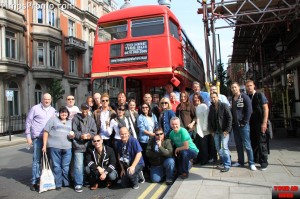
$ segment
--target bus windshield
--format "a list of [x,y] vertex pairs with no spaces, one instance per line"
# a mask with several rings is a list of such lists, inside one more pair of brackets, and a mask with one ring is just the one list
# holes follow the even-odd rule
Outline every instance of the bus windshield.
[[98,41],[103,42],[113,40],[122,39],[126,37],[127,35],[127,22],[120,22],[122,23],[115,24],[111,24],[99,27],[98,36]]
[[137,37],[146,36],[163,34],[164,32],[164,18],[162,17],[158,17],[154,18],[142,19],[136,20],[132,20],[132,24],[131,29],[132,33],[132,37]]
[[107,93],[111,96],[117,96],[118,93],[122,91],[123,91],[124,85],[124,81],[122,77],[113,77],[109,78],[103,78],[95,79],[93,82],[93,92],[95,93],[97,92],[103,94],[103,93]]

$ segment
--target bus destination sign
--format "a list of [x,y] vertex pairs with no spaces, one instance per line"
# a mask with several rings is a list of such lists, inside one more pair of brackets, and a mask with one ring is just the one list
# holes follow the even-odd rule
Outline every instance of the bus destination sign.
[[143,62],[148,60],[148,41],[139,41],[137,42],[132,42],[126,43],[122,46],[124,46],[124,56],[119,58],[111,58],[110,60],[110,64],[116,64],[134,62]]
[[140,42],[135,42],[125,43],[124,46],[124,55],[127,56],[137,55],[146,54],[148,53],[148,42],[146,41],[138,41]]

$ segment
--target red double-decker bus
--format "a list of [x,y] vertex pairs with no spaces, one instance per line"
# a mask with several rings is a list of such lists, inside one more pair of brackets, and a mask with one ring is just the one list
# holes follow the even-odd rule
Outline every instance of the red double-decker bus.
[[135,98],[139,101],[143,93],[148,92],[160,92],[163,87],[175,76],[180,82],[179,86],[180,90],[190,88],[193,81],[197,81],[204,83],[205,74],[202,60],[182,29],[175,15],[167,7],[158,5],[132,7],[112,12],[101,17],[98,21],[98,26],[94,46],[92,65],[92,82],[93,92],[109,93],[112,101],[115,101],[119,92],[123,91],[127,93],[127,98]]

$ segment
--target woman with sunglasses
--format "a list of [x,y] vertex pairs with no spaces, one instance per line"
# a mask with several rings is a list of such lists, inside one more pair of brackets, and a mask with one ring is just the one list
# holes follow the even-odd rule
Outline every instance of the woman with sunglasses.
[[194,133],[196,121],[196,117],[195,108],[190,102],[188,93],[185,91],[184,91],[180,93],[180,104],[177,106],[176,111],[176,116],[179,117],[180,121],[180,126],[185,128],[189,132],[191,137],[193,138],[195,137]]
[[48,150],[53,167],[53,172],[55,180],[56,189],[60,191],[62,186],[68,187],[70,185],[69,174],[69,168],[71,160],[72,154],[72,143],[69,137],[70,133],[72,129],[72,122],[69,118],[69,110],[64,106],[59,109],[59,116],[50,118],[46,125],[44,129],[43,140],[43,146],[42,151],[45,152]]
[[114,148],[116,149],[118,144],[121,142],[120,131],[121,128],[123,127],[127,127],[127,128],[133,137],[137,138],[136,135],[133,124],[132,123],[125,115],[125,105],[121,105],[117,107],[117,114],[116,118],[115,118],[110,121],[110,125],[108,129],[109,134],[112,134],[114,130]]
[[115,181],[118,175],[116,169],[116,157],[114,151],[111,147],[103,145],[103,141],[102,139],[99,135],[95,135],[93,139],[93,143],[92,143],[94,147],[91,147],[87,149],[86,158],[86,164],[89,168],[88,172],[90,183],[90,189],[95,191],[98,187],[98,183],[102,182],[106,182],[106,186],[109,188],[111,187],[113,181]]
[[160,109],[162,110],[159,119],[159,127],[161,127],[162,128],[164,133],[165,133],[165,137],[168,138],[171,131],[172,130],[170,126],[170,119],[175,116],[175,114],[173,110],[172,111],[172,106],[169,99],[165,97],[163,97],[160,101]]
[[173,182],[174,177],[175,161],[173,157],[173,147],[170,139],[166,139],[163,131],[162,128],[159,128],[155,130],[155,137],[151,138],[148,143],[146,151],[146,154],[149,159],[150,165],[151,163],[150,174],[150,178],[152,182],[157,183],[161,182],[164,179],[166,179],[166,184],[170,186]]
[[143,151],[142,150],[142,154],[145,162],[144,172],[145,171],[148,175],[149,171],[150,164],[147,157],[146,156],[146,150],[148,142],[150,138],[155,136],[154,130],[157,128],[158,128],[158,124],[156,116],[151,111],[150,105],[145,103],[144,102],[141,106],[142,110],[141,114],[139,115],[137,125],[138,123],[139,133],[139,141]]
[[[203,165],[207,164],[209,160],[209,152],[214,150],[213,147],[214,147],[212,144],[212,148],[210,142],[212,139],[210,138],[211,136],[207,129],[208,125],[208,116],[209,110],[208,106],[204,103],[204,101],[202,97],[199,93],[195,93],[193,97],[193,103],[196,109],[196,115],[197,121],[195,130],[197,134],[196,133],[196,137],[194,141],[199,150],[199,151],[198,155],[196,159],[193,163],[195,164],[199,163]],[[209,148],[210,147],[213,149],[209,150]]]

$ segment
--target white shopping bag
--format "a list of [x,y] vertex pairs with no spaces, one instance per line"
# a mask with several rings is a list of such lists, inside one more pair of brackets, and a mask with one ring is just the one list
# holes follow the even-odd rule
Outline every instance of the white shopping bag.
[[39,193],[45,192],[46,191],[51,190],[56,188],[55,183],[54,175],[53,174],[49,165],[48,158],[47,159],[47,155],[44,151],[43,153],[43,157],[42,162],[43,162],[42,173],[40,177],[40,182]]

